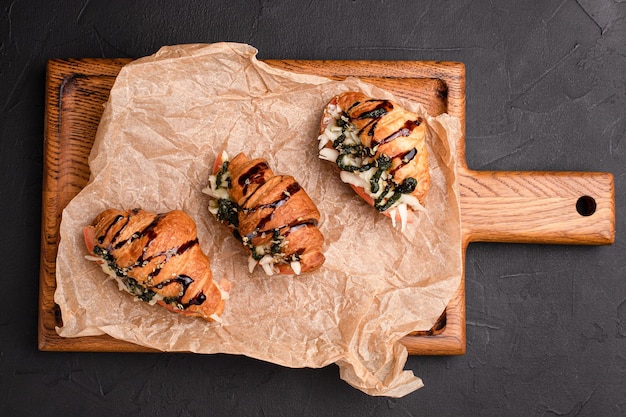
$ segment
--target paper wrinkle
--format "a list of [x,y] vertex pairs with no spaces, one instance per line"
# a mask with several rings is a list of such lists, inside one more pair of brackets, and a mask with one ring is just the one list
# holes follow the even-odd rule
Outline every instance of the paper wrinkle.
[[[411,331],[431,329],[461,282],[462,267],[461,231],[454,145],[460,136],[460,121],[447,115],[430,117],[419,104],[397,98],[385,91],[354,78],[340,81],[278,70],[256,59],[256,49],[244,44],[222,43],[164,47],[152,56],[136,60],[122,69],[111,91],[89,160],[92,176],[89,184],[74,198],[63,212],[57,261],[55,302],[60,306],[64,325],[56,330],[63,338],[102,334],[164,351],[240,354],[290,367],[322,367],[336,362],[343,380],[368,394],[400,397],[422,387],[422,380],[404,369],[408,353],[399,340]],[[215,281],[226,278],[233,283],[221,325],[174,314],[161,307],[133,301],[113,280],[108,280],[96,264],[87,260],[81,231],[105,208],[129,209],[138,207],[158,213],[182,208],[196,221],[200,245],[210,258]],[[428,123],[432,187],[426,199],[427,212],[420,213],[404,234],[342,183],[331,164],[317,158],[318,130],[324,106],[335,94],[357,89],[373,97],[392,99],[422,116]],[[208,197],[200,191],[207,186],[212,163],[223,149],[233,156],[244,151],[250,158],[265,157],[275,173],[293,175],[315,202],[321,213],[320,229],[325,236],[325,263],[317,272],[297,276],[266,276],[259,267],[250,275],[247,270],[247,253],[226,227],[218,223],[207,211]]]

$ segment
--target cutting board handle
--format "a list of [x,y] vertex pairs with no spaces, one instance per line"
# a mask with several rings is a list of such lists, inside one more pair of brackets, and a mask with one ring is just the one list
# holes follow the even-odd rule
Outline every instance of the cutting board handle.
[[615,219],[613,174],[607,173],[585,172],[545,172],[476,171],[461,167],[459,171],[459,187],[461,198],[461,214],[464,239],[468,242],[504,242],[601,245],[613,243],[615,235]]

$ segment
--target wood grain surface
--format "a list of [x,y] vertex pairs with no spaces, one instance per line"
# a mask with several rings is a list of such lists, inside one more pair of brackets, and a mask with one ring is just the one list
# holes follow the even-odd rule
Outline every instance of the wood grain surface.
[[[68,59],[49,61],[47,67],[41,258],[39,313],[39,349],[52,351],[151,351],[146,348],[106,336],[85,337],[68,339],[59,337],[55,329],[63,320],[54,301],[56,259],[59,227],[63,208],[88,182],[90,173],[87,161],[105,103],[116,76],[128,59]],[[465,137],[464,133],[457,145],[459,153],[458,169],[464,256],[468,244],[476,241],[567,244],[612,244],[615,234],[613,175],[608,173],[556,172],[509,172],[475,171],[468,168],[465,161]],[[436,115],[446,112],[460,119],[464,132],[465,124],[465,68],[461,63],[412,61],[322,61],[266,60],[269,65],[295,72],[308,73],[339,79],[356,76],[402,97],[424,104],[431,115]],[[463,276],[460,286],[436,325],[429,331],[412,333],[401,340],[411,355],[449,355],[464,354],[466,347],[465,324],[465,284]]]

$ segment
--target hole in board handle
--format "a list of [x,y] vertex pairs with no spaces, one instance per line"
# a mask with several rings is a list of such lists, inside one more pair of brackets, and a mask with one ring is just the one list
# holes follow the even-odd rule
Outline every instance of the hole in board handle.
[[579,214],[583,216],[590,216],[595,213],[597,207],[595,199],[593,197],[585,195],[579,198],[576,203],[576,209]]

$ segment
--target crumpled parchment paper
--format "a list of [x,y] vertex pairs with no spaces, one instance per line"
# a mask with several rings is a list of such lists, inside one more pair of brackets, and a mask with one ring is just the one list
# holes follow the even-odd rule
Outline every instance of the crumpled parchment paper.
[[[462,265],[460,215],[455,173],[455,144],[461,131],[458,120],[447,115],[428,117],[420,105],[393,97],[390,93],[355,79],[338,81],[274,69],[256,59],[256,49],[244,44],[216,43],[164,47],[155,54],[130,63],[119,73],[105,109],[90,157],[91,181],[63,211],[57,262],[55,300],[62,312],[63,326],[56,330],[63,338],[107,334],[115,338],[165,351],[241,354],[289,367],[322,367],[336,362],[342,379],[369,395],[403,396],[423,386],[422,380],[406,369],[407,350],[398,340],[412,331],[430,329],[460,284]],[[87,260],[81,231],[99,212],[110,207],[126,210],[137,206],[157,213],[182,208],[197,222],[200,245],[211,260],[215,281],[225,277],[233,283],[222,324],[176,315],[159,306],[137,302],[103,274],[98,265]],[[362,200],[341,180],[329,162],[318,160],[318,131],[323,109],[332,96],[346,90],[360,90],[373,97],[394,99],[428,120],[432,187],[426,200],[427,212],[418,214],[404,234]],[[203,192],[215,157],[224,149],[232,156],[244,151],[249,157],[265,157],[276,174],[293,174],[321,211],[320,229],[325,236],[325,264],[316,272],[299,276],[265,275],[259,267],[250,275],[245,251],[228,230],[207,212],[208,198]]]

